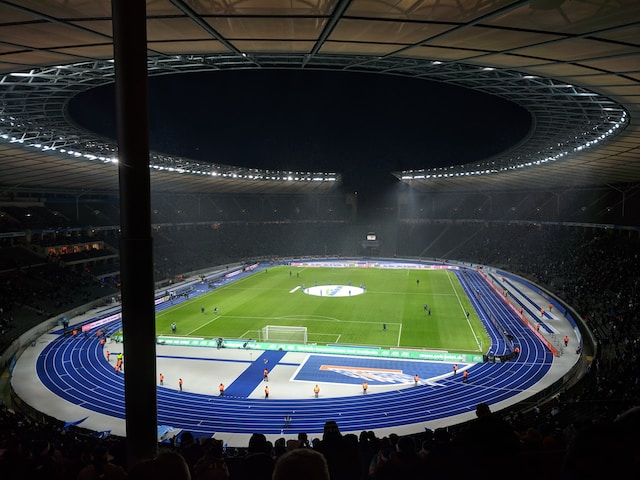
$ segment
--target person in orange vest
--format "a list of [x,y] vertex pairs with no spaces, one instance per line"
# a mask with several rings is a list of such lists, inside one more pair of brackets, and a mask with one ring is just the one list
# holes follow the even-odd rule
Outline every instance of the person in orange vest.
[[368,384],[365,380],[362,384],[363,394],[367,394]]
[[104,337],[100,338],[100,344],[102,348],[104,348],[105,342],[106,342]]
[[222,396],[224,395],[224,390],[225,388],[223,383],[220,383],[219,386],[219,395]]
[[73,337],[76,338],[78,333],[78,329],[76,328],[74,328],[72,332]]
[[414,377],[414,385],[417,386],[419,381],[419,377],[418,374],[415,374]]
[[318,385],[316,384],[314,387],[314,392],[315,398],[318,398],[319,392],[320,390]]
[[456,364],[454,364],[453,367],[453,375],[456,375],[458,369],[458,365]]
[[468,371],[466,370],[464,370],[463,375],[463,383],[467,383],[468,379]]
[[159,383],[162,387],[164,384],[164,376],[161,372],[159,375]]
[[182,378],[179,378],[178,385],[179,383],[179,390],[182,391],[183,391],[183,382]]
[[540,310],[540,313],[541,319],[544,315],[545,311],[542,307]]
[[266,367],[263,372],[263,379],[264,381],[268,382],[268,370]]
[[264,391],[265,393],[265,398],[266,400],[269,396],[269,388],[270,387],[266,386]]
[[108,349],[106,352],[106,358],[108,362],[110,359],[110,353]]
[[121,367],[120,363],[116,363],[115,367],[114,368],[116,373],[119,373]]
[[568,346],[569,338],[566,334],[564,338],[565,347]]

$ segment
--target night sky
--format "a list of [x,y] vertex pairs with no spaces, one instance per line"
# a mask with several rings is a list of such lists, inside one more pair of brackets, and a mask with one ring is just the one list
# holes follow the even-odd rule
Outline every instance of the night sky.
[[[505,150],[525,137],[530,127],[530,117],[524,109],[496,97],[439,83],[388,75],[298,70],[235,70],[154,77],[149,78],[149,138],[151,150],[212,163],[279,170],[306,171],[335,171],[343,174],[345,189],[362,192],[374,191],[394,183],[390,171],[446,166],[478,161]],[[92,89],[74,98],[69,105],[69,113],[78,124],[101,135],[116,138],[114,85]]]

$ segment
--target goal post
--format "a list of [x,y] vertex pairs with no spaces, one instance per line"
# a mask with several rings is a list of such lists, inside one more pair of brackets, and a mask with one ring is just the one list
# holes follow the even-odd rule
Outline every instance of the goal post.
[[265,341],[307,344],[307,327],[303,326],[292,326],[268,325],[262,328],[262,340]]

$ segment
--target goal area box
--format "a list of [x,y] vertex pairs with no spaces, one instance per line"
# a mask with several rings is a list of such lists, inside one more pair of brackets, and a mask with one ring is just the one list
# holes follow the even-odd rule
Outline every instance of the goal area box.
[[290,326],[268,325],[262,328],[262,341],[280,342],[287,343],[298,343],[307,344],[307,327],[303,326]]

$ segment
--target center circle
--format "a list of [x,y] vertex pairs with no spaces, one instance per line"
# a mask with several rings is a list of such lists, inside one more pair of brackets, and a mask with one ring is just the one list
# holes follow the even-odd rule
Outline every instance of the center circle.
[[315,286],[306,288],[302,291],[306,294],[324,297],[345,297],[359,295],[364,293],[364,288],[347,285],[323,285],[321,286]]

